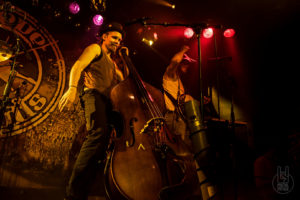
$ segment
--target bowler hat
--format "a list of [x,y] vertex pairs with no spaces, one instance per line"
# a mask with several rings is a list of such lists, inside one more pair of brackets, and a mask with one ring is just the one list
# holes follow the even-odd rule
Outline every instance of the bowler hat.
[[100,36],[104,34],[105,33],[112,31],[116,31],[122,34],[123,38],[125,33],[125,31],[124,33],[123,27],[120,23],[114,22],[109,22],[111,23],[104,24],[100,30],[99,34]]

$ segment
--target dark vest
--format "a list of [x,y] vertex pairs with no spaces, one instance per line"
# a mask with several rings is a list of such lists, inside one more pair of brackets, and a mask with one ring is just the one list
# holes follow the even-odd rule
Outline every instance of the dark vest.
[[95,89],[106,96],[109,97],[110,92],[111,90],[119,81],[115,70],[115,66],[113,62],[108,58],[108,55],[101,50],[101,55],[95,58],[84,71],[84,87],[86,88]]

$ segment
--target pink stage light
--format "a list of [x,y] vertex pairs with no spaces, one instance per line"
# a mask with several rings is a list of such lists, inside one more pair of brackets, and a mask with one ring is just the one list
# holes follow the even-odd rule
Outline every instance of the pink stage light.
[[194,32],[192,28],[186,28],[184,31],[184,36],[189,39],[189,38],[193,37],[194,33]]
[[74,2],[70,3],[69,8],[69,10],[72,14],[76,14],[80,11],[80,7],[78,3],[77,2]]
[[213,29],[211,28],[207,28],[203,30],[203,34],[204,38],[207,38],[208,39],[212,37],[213,35]]
[[94,16],[93,19],[93,23],[97,26],[101,26],[103,23],[103,17],[99,14],[98,14]]
[[158,35],[155,31],[153,34],[153,37],[156,41],[158,39]]
[[226,29],[223,34],[225,38],[226,37],[229,38],[234,36],[235,34],[235,30],[233,29]]

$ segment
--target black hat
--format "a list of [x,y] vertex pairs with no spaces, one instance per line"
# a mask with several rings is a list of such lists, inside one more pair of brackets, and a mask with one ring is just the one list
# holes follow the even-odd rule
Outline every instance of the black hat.
[[102,26],[99,33],[99,36],[103,35],[105,33],[112,31],[116,31],[122,34],[123,38],[124,37],[124,33],[125,33],[123,29],[123,26],[119,23],[115,22],[112,22],[108,23]]

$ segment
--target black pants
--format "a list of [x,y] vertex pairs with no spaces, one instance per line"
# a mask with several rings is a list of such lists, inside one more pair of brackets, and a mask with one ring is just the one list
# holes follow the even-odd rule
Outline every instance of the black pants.
[[87,137],[82,146],[76,161],[74,165],[72,173],[66,190],[67,194],[67,198],[73,200],[83,200],[87,199],[88,191],[96,175],[98,168],[98,161],[105,158],[107,146],[109,141],[110,129],[108,125],[109,123],[109,117],[111,110],[111,104],[109,99],[105,96],[95,90],[87,90],[81,95],[80,99],[85,112],[86,126],[88,133]]

